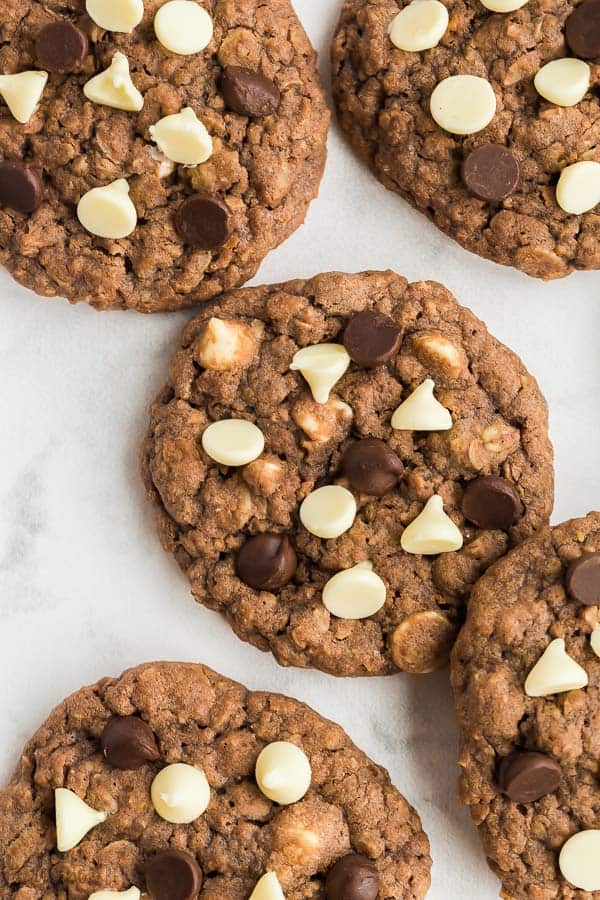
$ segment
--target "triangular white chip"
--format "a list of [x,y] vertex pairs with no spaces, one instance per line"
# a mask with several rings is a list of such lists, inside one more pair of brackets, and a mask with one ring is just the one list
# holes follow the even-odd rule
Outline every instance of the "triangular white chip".
[[143,97],[132,81],[127,57],[122,52],[115,52],[110,67],[92,78],[84,86],[84,95],[93,102],[126,111],[140,111],[145,103]]
[[592,649],[597,656],[600,657],[600,624],[594,630],[590,638],[590,641]]
[[10,75],[0,75],[0,93],[14,118],[22,124],[26,124],[34,113],[39,103],[48,79],[48,73],[41,71],[28,71]]
[[296,352],[290,365],[291,371],[300,371],[310,388],[315,402],[322,404],[327,403],[331,390],[344,374],[350,365],[350,357],[343,345],[335,343],[321,343],[303,348]]
[[420,514],[406,527],[401,536],[401,546],[404,551],[412,554],[431,555],[459,550],[463,545],[463,537],[460,530],[444,511],[442,497],[434,494],[427,502]]
[[248,900],[285,900],[285,896],[282,889],[277,876],[275,872],[268,872],[260,878]]
[[582,688],[588,685],[588,677],[586,671],[573,659],[566,653],[565,642],[562,638],[557,638],[550,643],[538,661],[531,670],[525,682],[525,693],[531,697],[540,697]]
[[450,412],[434,397],[435,382],[431,379],[427,379],[412,392],[399,406],[392,415],[391,424],[394,429],[399,430],[430,431],[447,430],[452,428],[452,420]]
[[105,821],[108,813],[94,810],[70,790],[58,787],[55,791],[55,806],[57,841],[57,847],[60,852],[64,852],[75,847],[92,828]]

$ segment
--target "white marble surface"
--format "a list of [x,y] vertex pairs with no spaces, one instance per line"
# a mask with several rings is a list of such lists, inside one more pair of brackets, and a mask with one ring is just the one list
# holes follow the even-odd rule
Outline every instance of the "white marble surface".
[[[0,783],[10,775],[23,744],[56,702],[81,685],[136,663],[157,658],[202,661],[251,686],[290,693],[339,721],[373,758],[388,767],[396,784],[417,807],[432,841],[433,873],[432,900],[497,898],[498,883],[488,870],[466,813],[456,802],[456,740],[447,675],[347,681],[309,672],[280,669],[271,657],[239,642],[217,616],[195,605],[173,560],[160,550],[138,476],[137,454],[148,405],[163,382],[168,359],[187,314],[145,317],[132,313],[97,313],[85,306],[42,300],[18,287],[3,271],[0,275],[0,353],[2,380],[0,399],[0,735]],[[487,322],[493,333],[515,349],[538,378],[549,401],[557,467],[555,522],[600,506],[599,443],[600,431],[600,273],[579,274],[545,285],[467,254],[375,181],[352,156],[332,127],[329,161],[319,200],[312,205],[307,224],[265,262],[256,281],[274,281],[329,270],[392,267],[410,277],[440,279]],[[327,73],[328,43],[337,17],[337,0],[297,0],[297,8],[321,54],[322,70]]]

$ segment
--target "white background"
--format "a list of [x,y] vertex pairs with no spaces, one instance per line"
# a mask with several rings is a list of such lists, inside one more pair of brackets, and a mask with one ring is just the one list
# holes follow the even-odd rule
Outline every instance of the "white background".
[[[0,784],[10,776],[24,743],[56,703],[82,685],[142,661],[165,659],[202,661],[253,688],[277,690],[298,697],[339,722],[368,754],[389,769],[396,785],[418,809],[431,840],[434,864],[431,900],[490,900],[498,896],[498,883],[487,867],[466,811],[456,802],[456,735],[447,675],[344,681],[314,672],[281,669],[272,658],[240,642],[217,615],[196,606],[174,561],[160,550],[138,473],[138,447],[146,425],[148,405],[164,382],[168,360],[189,313],[145,317],[135,313],[98,313],[82,304],[73,308],[62,300],[45,301],[18,287],[4,271],[0,276]],[[412,279],[440,279],[487,323],[492,333],[519,353],[541,384],[551,409],[551,432],[556,452],[557,485],[554,523],[600,506],[599,441],[600,435],[600,273],[580,273],[547,285],[468,254],[379,184],[352,156],[334,123],[329,139],[329,159],[319,199],[312,205],[306,225],[266,260],[255,283],[308,276],[323,271],[392,268]],[[328,82],[328,49],[338,12],[338,0],[297,0],[297,9],[318,51],[324,76]]]

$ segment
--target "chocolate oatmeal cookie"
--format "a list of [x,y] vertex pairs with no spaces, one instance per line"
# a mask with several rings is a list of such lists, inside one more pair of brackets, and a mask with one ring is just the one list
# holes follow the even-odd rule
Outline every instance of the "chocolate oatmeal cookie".
[[376,900],[421,900],[429,889],[429,845],[417,814],[390,782],[389,775],[355,747],[343,730],[298,701],[272,693],[252,692],[198,664],[149,663],[81,690],[59,705],[27,745],[11,783],[0,794],[0,896],[5,900],[40,900],[54,896],[74,900],[117,900],[112,892],[121,892],[122,900],[138,900],[142,891],[157,900],[289,900]]
[[401,670],[423,674],[445,665],[472,585],[491,563],[548,521],[553,495],[552,449],[548,438],[546,405],[535,380],[515,355],[489,334],[483,324],[441,285],[431,282],[410,283],[390,271],[349,275],[330,272],[308,280],[232,292],[210,304],[186,327],[171,366],[169,381],[152,408],[150,427],[143,446],[143,471],[149,499],[155,504],[161,541],[188,575],[196,600],[224,614],[238,635],[263,650],[271,649],[281,664],[316,667],[337,675],[379,675]]
[[503,883],[503,897],[519,900],[589,900],[600,897],[600,787],[600,512],[552,528],[546,527],[493,566],[476,585],[469,602],[467,621],[453,650],[452,677],[461,734],[461,800],[470,806],[491,865]]
[[203,4],[184,0],[3,0],[0,18],[0,260],[21,283],[43,295],[86,301],[96,308],[131,308],[145,312],[179,309],[208,299],[253,277],[263,257],[302,224],[309,204],[317,193],[325,159],[329,115],[316,69],[314,52],[288,0],[203,0]]
[[600,201],[600,101],[595,87],[600,59],[600,18],[597,0],[549,0],[414,0],[345,0],[332,51],[334,93],[341,125],[353,146],[387,188],[397,192],[468,250],[536,277],[550,279],[565,276],[574,269],[600,269],[600,222],[597,205]]

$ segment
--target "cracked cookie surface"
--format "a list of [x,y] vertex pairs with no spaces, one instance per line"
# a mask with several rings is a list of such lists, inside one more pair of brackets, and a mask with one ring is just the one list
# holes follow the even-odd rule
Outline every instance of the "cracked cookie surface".
[[[0,896],[5,900],[40,900],[51,897],[86,900],[91,893],[103,889],[122,891],[134,886],[144,891],[147,863],[169,847],[190,854],[199,864],[204,877],[198,900],[246,900],[265,870],[275,871],[288,900],[314,900],[325,897],[324,880],[333,863],[352,851],[367,856],[378,872],[380,895],[397,900],[422,900],[429,886],[429,845],[417,814],[390,782],[388,774],[355,747],[343,730],[298,701],[276,694],[249,690],[199,664],[149,663],[80,690],[59,705],[27,745],[12,781],[0,794]],[[206,812],[190,824],[171,825],[154,811],[150,796],[151,781],[164,766],[182,762],[205,771],[212,795]],[[268,800],[256,785],[253,768],[263,747],[275,741],[290,741],[301,747],[311,761],[312,785],[301,801],[283,807]],[[155,735],[159,758],[128,770],[116,769],[102,753],[100,740],[111,717],[140,717]],[[57,852],[54,822],[54,790],[65,787],[93,807],[108,814],[73,850]]]
[[[565,0],[531,1],[512,13],[493,14],[478,0],[450,0],[446,5],[450,22],[438,45],[423,52],[405,52],[393,46],[387,29],[405,3],[394,0],[346,0],[332,48],[334,94],[341,124],[353,146],[387,188],[396,191],[466,249],[502,264],[514,266],[530,275],[546,279],[562,277],[575,269],[600,269],[599,222],[596,208],[577,216],[564,212],[556,202],[556,185],[561,169],[582,160],[600,160],[597,143],[600,130],[600,102],[593,86],[597,76],[597,60],[590,61],[591,86],[579,103],[565,108],[546,101],[536,91],[533,78],[545,63],[570,54],[565,44],[565,23],[577,4]],[[442,130],[433,119],[429,107],[432,91],[443,78],[468,74],[489,80],[496,96],[496,112],[490,124],[481,131],[464,137]],[[513,194],[500,202],[489,202],[473,196],[461,178],[461,165],[472,150],[486,144],[500,145],[510,150],[520,166],[520,183]]]
[[[581,603],[568,591],[568,569],[578,559],[600,551],[600,512],[550,528],[546,528],[506,556],[486,573],[470,596],[467,620],[452,654],[452,677],[461,735],[461,800],[469,805],[491,866],[503,883],[503,897],[519,900],[589,900],[600,897],[600,890],[579,890],[560,873],[559,854],[567,839],[582,830],[597,829],[600,809],[598,762],[600,751],[600,660],[592,648],[590,637],[600,622],[598,605]],[[499,762],[515,752],[543,754],[558,771],[559,785],[533,802],[511,800],[499,787]],[[567,653],[587,674],[588,684],[582,688],[536,697],[526,695],[524,687],[528,675],[552,640],[564,639]],[[597,576],[596,597],[600,596]]]
[[[547,407],[536,382],[513,353],[489,334],[484,325],[439,283],[412,283],[390,271],[353,274],[328,273],[308,280],[231,292],[208,306],[186,327],[171,365],[169,381],[152,408],[150,427],[143,446],[143,472],[149,498],[155,504],[161,542],[187,574],[196,600],[224,615],[241,638],[275,654],[281,664],[314,667],[339,675],[382,675],[402,669],[420,674],[445,665],[471,586],[491,563],[548,521],[553,499],[552,449],[547,436]],[[326,403],[316,403],[302,374],[289,368],[298,349],[340,341],[348,323],[367,310],[385,314],[404,334],[389,363],[369,368],[353,363],[336,382]],[[307,496],[325,485],[349,486],[340,465],[349,448],[374,437],[383,443],[383,467],[391,454],[395,467],[384,473],[384,494],[377,497],[351,487],[357,510],[350,527],[334,539],[321,539],[302,525],[298,509]],[[333,576],[367,561],[384,584],[385,601],[375,613],[356,620],[333,615],[323,602],[323,588]],[[522,502],[521,516],[507,528],[479,528],[462,513],[466,485],[486,476],[498,476]],[[253,461],[235,468],[219,465],[203,449],[203,434],[211,423],[228,418],[248,419],[264,434],[264,450]],[[442,499],[448,526],[465,545],[455,552],[422,555],[401,550],[402,535],[436,493]],[[442,431],[395,430],[390,423],[395,409],[426,379],[434,380],[437,400],[453,426]],[[265,532],[287,537],[289,544],[281,552],[278,584],[258,590],[238,575],[248,569],[248,539]]]
[[[42,178],[43,200],[34,213],[21,213],[0,204],[0,260],[18,281],[42,295],[86,301],[96,308],[132,308],[145,312],[177,309],[201,302],[252,278],[264,256],[303,222],[309,202],[316,196],[325,160],[325,146],[329,115],[315,65],[315,54],[288,0],[275,0],[266,5],[256,0],[208,0],[204,5],[213,19],[214,34],[203,52],[183,57],[167,51],[156,39],[152,21],[163,0],[145,0],[143,22],[129,35],[101,30],[86,14],[81,0],[4,0],[0,25],[0,74],[14,73],[37,68],[36,39],[44,25],[66,18],[88,37],[89,50],[79,71],[64,75],[51,73],[38,108],[26,125],[19,124],[0,100],[0,161],[23,161]],[[84,230],[77,217],[76,206],[88,190],[127,178],[139,221],[131,236],[117,240],[98,238]],[[197,168],[171,164],[157,154],[149,130],[158,120],[190,106],[213,138],[213,155]],[[199,249],[184,242],[176,230],[175,216],[187,196],[208,194],[230,210],[229,237],[216,250]],[[225,67],[240,67],[260,72],[275,83],[282,96],[277,111],[263,117],[242,116],[224,103],[222,78]],[[108,68],[117,50],[128,58],[134,83],[145,102],[141,112],[127,112],[87,101],[82,89],[88,80]]]

